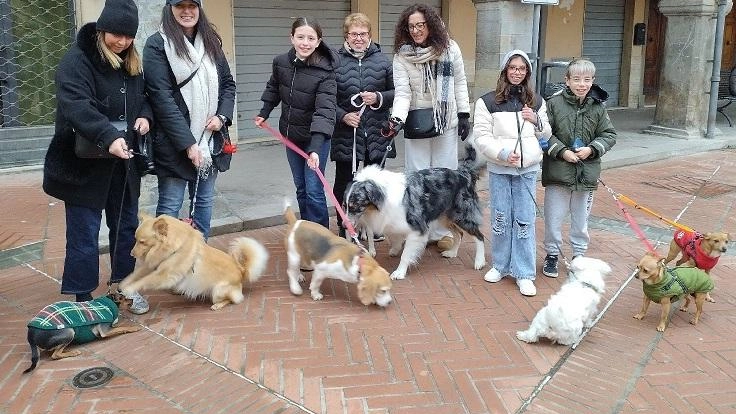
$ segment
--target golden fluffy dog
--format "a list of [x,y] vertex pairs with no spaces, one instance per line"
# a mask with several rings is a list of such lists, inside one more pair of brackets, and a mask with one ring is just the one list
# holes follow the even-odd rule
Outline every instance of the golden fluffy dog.
[[320,292],[320,287],[325,278],[334,278],[350,283],[357,283],[359,300],[365,305],[374,303],[382,307],[387,306],[392,300],[390,293],[392,283],[387,271],[377,263],[369,253],[362,251],[360,247],[333,233],[328,229],[316,223],[297,219],[291,207],[286,203],[284,215],[289,226],[285,241],[288,260],[288,270],[290,291],[295,295],[301,295],[303,291],[299,283],[305,279],[299,267],[312,268],[313,272],[310,284],[311,297],[315,300],[320,300],[324,297]]
[[695,267],[683,267],[667,268],[663,260],[649,252],[638,262],[636,277],[643,282],[644,299],[640,312],[633,316],[640,321],[645,316],[651,301],[661,304],[662,308],[657,330],[662,333],[666,328],[668,317],[672,303],[676,302],[684,297],[685,302],[680,311],[687,311],[690,301],[690,296],[695,297],[696,312],[690,322],[692,324],[697,324],[702,313],[702,309],[707,293],[713,289],[714,283],[708,274],[702,270]]
[[217,310],[231,303],[237,304],[245,300],[242,292],[244,280],[251,283],[257,280],[265,269],[268,258],[268,253],[264,246],[254,239],[243,237],[234,240],[230,247],[229,254],[207,245],[204,240],[201,233],[189,225],[173,217],[163,215],[158,217],[141,216],[141,222],[135,233],[136,242],[131,253],[137,260],[137,266],[134,272],[121,282],[119,288],[126,295],[145,289],[171,289],[192,299],[205,296],[212,299],[212,310]]
[[[702,234],[697,232],[690,232],[682,230],[676,230],[670,244],[668,253],[664,263],[666,264],[670,262],[680,255],[676,263],[677,266],[684,265],[696,267],[703,270],[709,274],[711,269],[717,264],[721,255],[727,251],[728,243],[734,239],[731,234],[723,232],[714,232]],[[708,292],[705,299],[710,302],[715,302]]]

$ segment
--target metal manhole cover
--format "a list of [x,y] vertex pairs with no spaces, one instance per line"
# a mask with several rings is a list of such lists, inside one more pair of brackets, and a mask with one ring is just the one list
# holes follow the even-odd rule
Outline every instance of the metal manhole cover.
[[677,174],[672,176],[645,182],[643,183],[651,186],[668,190],[679,192],[704,198],[711,198],[732,192],[736,190],[736,186],[729,185],[724,183],[716,182],[684,175]]
[[109,382],[114,377],[114,373],[110,368],[104,367],[94,367],[82,371],[73,377],[73,385],[78,388],[89,388],[101,386]]

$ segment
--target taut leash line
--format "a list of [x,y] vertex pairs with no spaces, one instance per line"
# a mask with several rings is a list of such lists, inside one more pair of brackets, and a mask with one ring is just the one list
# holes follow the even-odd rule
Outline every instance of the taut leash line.
[[[364,250],[367,251],[359,242],[357,233],[334,195],[331,187],[320,169],[316,168],[314,171],[321,181],[326,192],[329,196],[338,214],[342,220],[345,227],[353,240],[355,240],[359,247]],[[272,127],[265,121],[262,121],[261,127],[267,130],[272,135],[281,141],[287,147],[305,159],[310,158],[306,153],[283,135]]]
[[632,229],[636,234],[639,239],[643,242],[649,251],[656,254],[656,252],[651,243],[649,242],[644,233],[623,205],[613,190],[609,187],[599,178],[598,180],[607,190],[612,196]]

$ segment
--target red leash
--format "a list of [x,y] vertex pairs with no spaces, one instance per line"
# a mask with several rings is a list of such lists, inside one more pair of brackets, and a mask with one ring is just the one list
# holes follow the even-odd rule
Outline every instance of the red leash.
[[618,206],[622,210],[623,214],[630,226],[634,231],[639,239],[644,243],[649,251],[656,254],[656,251],[646,237],[644,233],[628,212],[619,199],[610,187],[608,187],[599,177],[598,181],[608,190],[608,192],[612,195]]
[[[329,184],[320,169],[316,167],[315,171],[322,183],[326,193],[328,194],[338,214],[342,220],[344,226],[353,240],[358,240],[357,233],[351,223],[347,218],[340,204],[337,200]],[[261,128],[266,129],[270,134],[279,139],[282,143],[305,159],[309,159],[308,155],[291,141],[285,137],[278,131],[273,128],[264,120],[261,124]]]

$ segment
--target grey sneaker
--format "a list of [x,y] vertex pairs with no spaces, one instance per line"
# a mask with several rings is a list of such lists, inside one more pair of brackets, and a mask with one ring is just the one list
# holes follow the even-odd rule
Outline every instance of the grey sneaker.
[[543,274],[549,277],[555,278],[558,277],[558,257],[555,255],[547,255],[545,258],[543,268]]
[[139,315],[147,313],[149,310],[149,305],[146,299],[141,295],[137,292],[126,296],[126,298],[132,300],[132,304],[128,309],[131,313]]

